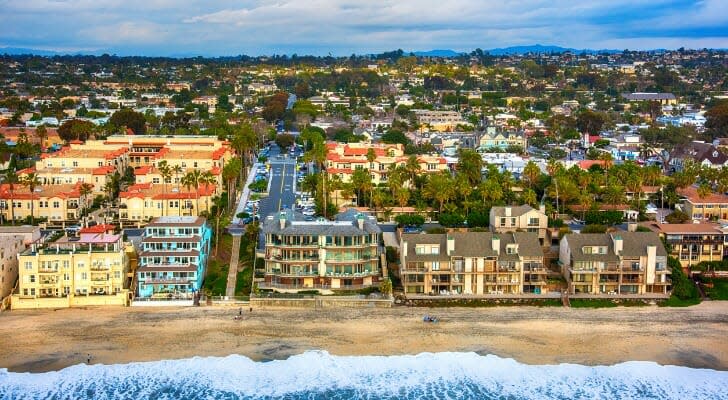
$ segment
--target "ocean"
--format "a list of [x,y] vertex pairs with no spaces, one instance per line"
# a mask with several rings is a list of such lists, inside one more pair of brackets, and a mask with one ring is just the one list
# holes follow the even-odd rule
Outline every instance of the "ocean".
[[13,373],[0,369],[0,399],[299,399],[581,399],[728,399],[728,372],[673,366],[662,366],[652,362],[628,362],[610,366],[587,366],[571,364],[547,365],[526,365],[513,360],[490,355],[482,356],[475,353],[425,353],[409,356],[334,356],[322,351],[311,351],[283,360],[255,362],[243,356],[209,357],[113,365],[75,365],[56,372],[38,373]]

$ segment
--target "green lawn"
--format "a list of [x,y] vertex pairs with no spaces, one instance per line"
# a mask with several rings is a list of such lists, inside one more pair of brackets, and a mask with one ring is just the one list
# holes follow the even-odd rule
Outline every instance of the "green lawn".
[[229,263],[224,263],[215,259],[211,259],[208,264],[207,274],[204,283],[205,290],[209,291],[211,295],[225,295],[227,282]]
[[670,298],[663,302],[659,303],[659,306],[668,307],[686,307],[698,304],[702,301],[699,297],[695,298],[691,298],[683,300],[673,295]]
[[617,307],[618,304],[608,299],[570,299],[570,306],[573,308],[608,308]]
[[703,280],[707,283],[712,283],[714,288],[705,288],[706,294],[709,297],[713,300],[728,300],[728,279],[720,279],[716,278],[712,279],[708,278]]

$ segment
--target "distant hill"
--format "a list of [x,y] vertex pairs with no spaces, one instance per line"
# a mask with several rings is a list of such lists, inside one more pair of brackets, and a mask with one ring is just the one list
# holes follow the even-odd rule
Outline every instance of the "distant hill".
[[502,48],[497,48],[485,50],[492,55],[507,55],[533,53],[559,53],[570,52],[579,54],[584,52],[589,54],[600,53],[618,53],[623,50],[605,50],[583,49],[566,48],[558,46],[535,44],[537,45],[519,46],[514,46]]
[[47,57],[69,55],[99,55],[104,53],[102,52],[95,51],[89,52],[61,52],[48,50],[32,49],[28,48],[8,47],[0,47],[0,54],[17,55],[34,55]]
[[446,57],[444,58],[453,57],[457,57],[463,54],[462,52],[457,52],[453,50],[445,49],[435,49],[437,50],[423,51],[417,51],[413,52],[416,56],[425,57]]
[[25,48],[9,47],[0,47],[0,54],[17,55],[25,55],[30,54],[42,56],[51,56],[60,55],[60,53],[53,51],[42,50]]

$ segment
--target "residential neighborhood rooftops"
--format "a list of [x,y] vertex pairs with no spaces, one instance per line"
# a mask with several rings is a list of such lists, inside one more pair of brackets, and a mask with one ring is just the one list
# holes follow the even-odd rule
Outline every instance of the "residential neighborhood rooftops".
[[163,226],[167,227],[170,226],[178,226],[187,227],[202,226],[206,221],[205,217],[187,216],[164,216],[153,219],[146,227]]
[[[402,235],[402,242],[407,242],[407,259],[414,261],[425,261],[448,260],[451,256],[468,257],[498,257],[503,260],[521,257],[539,257],[544,255],[539,242],[537,234],[524,232],[495,234],[487,232],[451,232],[443,234],[431,234],[415,233]],[[417,254],[415,248],[417,244],[435,244],[440,246],[440,254]],[[454,250],[449,256],[446,251],[448,238],[454,240]],[[506,250],[508,245],[517,245],[517,251],[513,254],[509,254]],[[498,240],[498,253],[493,248],[494,240]]]
[[698,189],[694,186],[689,186],[689,187],[678,189],[677,192],[679,195],[685,197],[690,202],[694,204],[717,203],[728,203],[728,195],[717,193],[711,192],[706,196],[701,198],[701,197],[698,193]]

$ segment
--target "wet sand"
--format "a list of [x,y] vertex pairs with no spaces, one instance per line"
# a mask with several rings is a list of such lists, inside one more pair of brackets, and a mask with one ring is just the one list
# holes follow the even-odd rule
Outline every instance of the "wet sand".
[[[93,364],[107,364],[241,354],[255,360],[281,359],[313,349],[324,350],[336,355],[394,355],[452,351],[492,354],[530,364],[575,363],[589,365],[609,365],[626,361],[643,360],[672,365],[728,370],[728,302],[707,302],[690,308],[660,308],[656,307],[593,309],[568,309],[548,307],[451,308],[333,309],[256,309],[251,313],[245,308],[242,320],[233,320],[239,308],[226,307],[176,308],[103,308],[15,311],[0,313],[0,367],[19,372],[44,372],[86,362],[89,353]],[[434,324],[421,321],[424,314],[435,314],[442,320]]]

